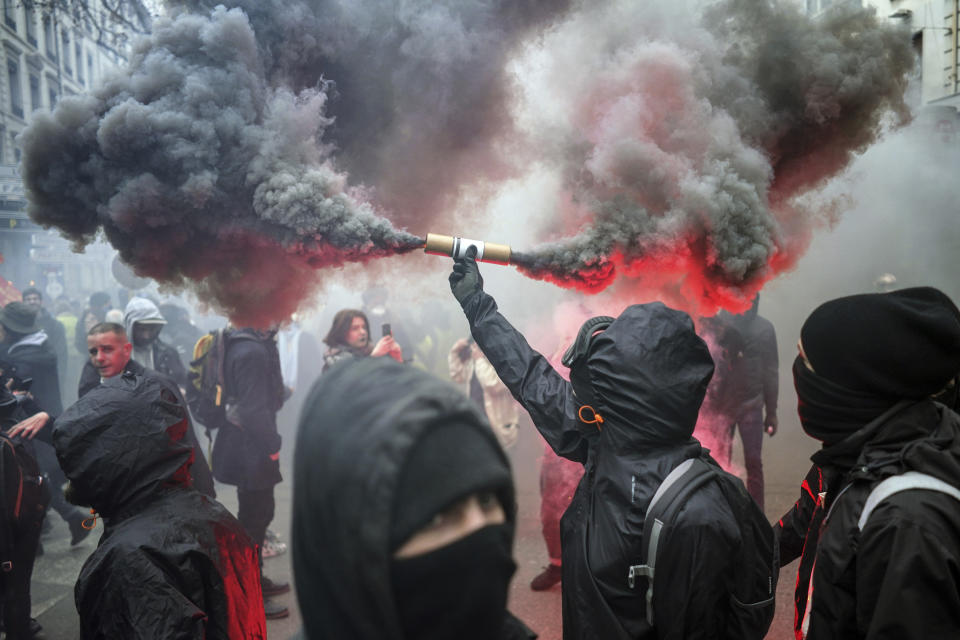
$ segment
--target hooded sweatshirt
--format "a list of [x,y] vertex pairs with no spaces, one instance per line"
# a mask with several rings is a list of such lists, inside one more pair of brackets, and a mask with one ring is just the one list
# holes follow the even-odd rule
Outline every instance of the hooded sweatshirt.
[[239,522],[218,503],[193,489],[189,468],[193,453],[185,438],[190,425],[186,409],[177,389],[168,379],[147,370],[140,374],[127,373],[108,379],[81,398],[57,420],[53,436],[60,464],[80,500],[94,508],[104,520],[104,530],[96,551],[86,560],[74,589],[83,640],[107,638],[226,640],[266,638],[256,549]]
[[152,343],[145,345],[138,345],[134,342],[134,326],[138,323],[144,323],[162,326],[166,324],[166,321],[155,304],[146,298],[135,297],[130,300],[125,309],[124,320],[125,329],[129,340],[133,343],[133,351],[132,358],[147,368],[155,368]]
[[695,333],[690,316],[657,303],[631,306],[593,340],[588,363],[596,405],[592,408],[604,419],[601,425],[583,423],[578,417],[580,406],[571,387],[499,312],[492,297],[480,290],[462,305],[475,340],[515,398],[525,407],[541,434],[558,455],[585,464],[585,473],[561,522],[564,638],[568,640],[624,640],[651,637],[662,639],[739,637],[727,630],[735,552],[741,544],[740,530],[718,483],[709,483],[691,495],[666,548],[660,550],[653,606],[658,626],[651,632],[646,626],[643,592],[628,585],[629,566],[639,563],[645,510],[664,478],[683,461],[697,457],[716,465],[691,435],[714,367],[706,345]]
[[[407,640],[401,630],[401,614],[391,581],[396,527],[409,532],[417,527],[403,525],[409,512],[422,506],[402,497],[404,465],[425,436],[454,423],[461,429],[472,429],[474,438],[483,440],[509,480],[509,465],[484,418],[470,400],[452,386],[418,370],[382,359],[364,359],[337,364],[314,386],[304,406],[299,427],[294,466],[294,491],[292,549],[296,586],[304,623],[304,635],[310,639],[367,640]],[[492,640],[535,637],[504,610],[504,632]],[[510,539],[513,534],[515,506],[512,482],[507,481],[499,495],[506,514]],[[439,484],[420,488],[422,501],[438,505],[450,488]]]

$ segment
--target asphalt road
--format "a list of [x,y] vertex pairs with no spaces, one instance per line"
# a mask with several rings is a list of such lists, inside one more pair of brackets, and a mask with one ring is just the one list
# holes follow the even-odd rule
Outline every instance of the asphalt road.
[[[511,452],[518,489],[519,514],[515,553],[519,569],[511,586],[510,609],[546,640],[561,640],[560,586],[545,592],[532,592],[529,587],[530,580],[540,572],[548,561],[540,530],[538,475],[541,441],[534,433],[524,432],[515,450]],[[74,640],[78,638],[78,618],[73,599],[73,585],[84,561],[94,549],[102,529],[98,528],[87,540],[74,548],[70,547],[67,526],[56,514],[52,514],[53,530],[43,540],[45,554],[37,561],[33,583],[33,614],[44,627],[44,638],[51,640]],[[807,464],[806,452],[781,439],[770,441],[777,446],[765,454],[768,477],[767,488],[767,513],[772,519],[782,514],[793,501]],[[778,613],[767,639],[788,640],[792,637],[792,593],[795,582],[795,564],[782,570],[778,591]],[[296,595],[292,592],[276,599],[290,607],[291,615],[288,619],[267,622],[270,639],[284,640],[294,635],[301,627]],[[288,542],[291,511],[291,484],[287,482],[277,486],[277,516],[271,528]],[[265,561],[265,572],[275,580],[292,581],[289,553]],[[218,498],[233,512],[236,508],[236,494],[232,487],[218,486]],[[289,479],[292,475],[287,468],[283,476]]]

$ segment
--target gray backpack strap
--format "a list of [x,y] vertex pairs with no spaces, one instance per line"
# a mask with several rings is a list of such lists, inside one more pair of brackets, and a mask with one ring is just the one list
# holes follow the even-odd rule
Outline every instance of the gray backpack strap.
[[647,578],[646,603],[646,620],[652,627],[654,623],[653,600],[655,572],[659,545],[662,538],[664,527],[671,524],[671,517],[675,511],[671,507],[676,503],[681,503],[688,495],[713,478],[713,469],[700,458],[687,459],[673,469],[660,484],[647,508],[644,523],[643,549],[641,551],[641,564],[630,566],[628,572],[628,584],[631,589],[635,588],[637,577]]
[[878,484],[869,495],[862,511],[858,523],[858,529],[862,531],[872,513],[879,504],[894,494],[904,491],[917,489],[935,491],[948,495],[960,502],[960,489],[930,475],[914,471],[910,471],[902,474],[889,477]]

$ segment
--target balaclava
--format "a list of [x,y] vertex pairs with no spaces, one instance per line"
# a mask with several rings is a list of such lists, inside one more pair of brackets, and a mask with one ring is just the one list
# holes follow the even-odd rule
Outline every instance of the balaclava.
[[[516,568],[511,555],[513,524],[505,523],[484,527],[441,548],[417,556],[393,560],[391,573],[395,599],[405,637],[421,640],[440,640],[451,638],[484,640],[496,638],[503,624],[509,582]],[[391,546],[394,551],[446,509],[474,494],[489,492],[497,497],[508,517],[512,519],[512,487],[510,473],[496,442],[471,426],[453,423],[437,425],[415,444],[401,471],[394,504],[394,515],[391,530]]]
[[920,400],[941,392],[960,371],[960,312],[948,297],[937,289],[923,287],[878,294],[862,294],[829,301],[814,310],[801,328],[801,343],[812,370],[798,357],[793,368],[799,403],[799,414],[804,430],[828,446],[836,444],[902,400]]

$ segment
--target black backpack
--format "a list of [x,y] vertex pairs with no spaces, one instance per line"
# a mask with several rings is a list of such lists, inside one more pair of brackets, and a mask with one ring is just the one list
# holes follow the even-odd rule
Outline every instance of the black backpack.
[[214,330],[202,336],[195,345],[188,375],[187,401],[193,416],[209,430],[219,428],[225,421],[225,411],[226,395],[224,377],[224,360],[226,349],[227,334],[225,330]]
[[740,529],[742,543],[737,553],[734,564],[738,569],[734,576],[725,636],[744,639],[764,637],[774,617],[776,588],[779,571],[779,548],[773,530],[762,511],[748,493],[739,479],[700,458],[694,458],[681,463],[662,482],[655,493],[646,512],[640,564],[629,567],[628,584],[634,589],[639,578],[646,579],[647,587],[645,595],[647,624],[653,629],[656,622],[652,606],[658,554],[668,542],[677,514],[692,494],[709,482],[716,481]]
[[21,523],[30,518],[41,518],[43,510],[43,502],[42,476],[36,459],[28,445],[18,438],[10,439],[5,432],[0,431],[0,521],[0,571],[7,572],[12,571],[14,558],[13,550],[16,540],[16,533]]

